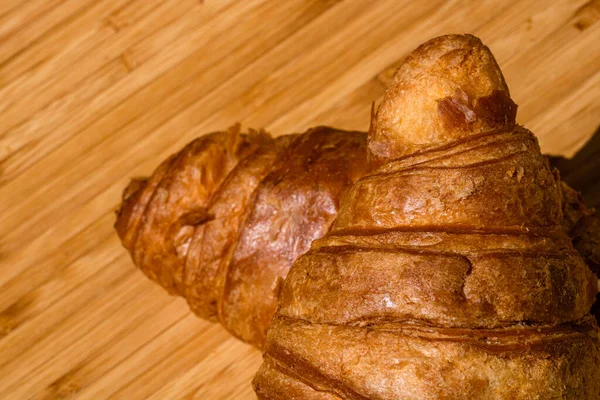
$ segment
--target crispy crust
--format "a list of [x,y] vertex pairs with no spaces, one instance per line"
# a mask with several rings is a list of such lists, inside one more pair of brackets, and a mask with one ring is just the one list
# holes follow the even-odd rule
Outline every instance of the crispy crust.
[[491,52],[474,36],[449,35],[433,39],[420,46],[407,57],[397,72],[377,112],[377,116],[371,122],[369,148],[374,157],[390,160],[428,148],[438,146],[473,134],[511,125],[515,123],[516,107],[510,98],[508,89],[501,72]]
[[282,288],[278,311],[268,335],[264,363],[253,383],[261,398],[288,399],[285,387],[305,392],[293,398],[304,399],[324,392],[341,399],[600,399],[600,353],[597,326],[589,311],[597,292],[597,279],[574,248],[561,226],[563,214],[559,176],[551,171],[532,133],[515,124],[516,105],[511,101],[501,73],[489,50],[474,36],[449,35],[427,42],[410,55],[400,68],[371,125],[368,147],[381,167],[369,173],[349,190],[332,231],[294,263]]
[[219,132],[206,135],[193,141],[183,149],[166,160],[148,180],[133,180],[124,193],[125,200],[118,213],[116,227],[125,247],[129,250],[136,265],[149,277],[159,283],[172,294],[184,294],[183,271],[188,246],[195,227],[211,219],[208,209],[210,199],[239,161],[255,151],[264,144],[273,140],[263,132],[253,132],[247,135],[240,134],[238,125],[223,133]]
[[220,320],[227,329],[243,340],[259,347],[263,342],[277,303],[276,293],[280,280],[285,277],[293,261],[309,249],[311,242],[327,233],[337,214],[341,195],[365,172],[365,156],[359,152],[364,148],[364,136],[347,132],[318,128],[296,138],[256,188],[245,220],[239,232],[238,239],[229,264],[219,308]]
[[[598,345],[597,326],[589,318],[578,325],[568,325],[540,331],[534,328],[522,327],[488,331],[440,329],[406,325],[396,325],[359,327],[344,325],[316,324],[277,316],[270,331],[265,360],[254,381],[255,390],[266,399],[312,399],[318,393],[330,393],[332,399],[366,400],[371,399],[567,399],[597,399],[600,384],[594,372],[600,362]],[[289,393],[295,393],[298,385],[307,393],[288,397]],[[292,388],[293,392],[286,392],[287,386]],[[312,393],[306,386],[313,388]]]
[[150,178],[135,178],[125,190],[115,226],[125,246],[130,252],[135,263],[145,274],[173,294],[186,297],[191,309],[201,317],[222,323],[232,334],[258,347],[262,346],[268,326],[276,307],[276,290],[295,258],[307,251],[312,241],[324,235],[330,228],[338,212],[339,199],[352,184],[366,172],[366,135],[361,132],[347,132],[325,127],[314,128],[301,135],[289,135],[275,139],[263,132],[240,133],[237,126],[228,131],[209,134],[194,141],[160,165]]

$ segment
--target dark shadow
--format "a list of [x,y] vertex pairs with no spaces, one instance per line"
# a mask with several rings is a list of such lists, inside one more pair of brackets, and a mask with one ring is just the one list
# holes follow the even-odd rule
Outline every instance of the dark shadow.
[[561,179],[567,183],[576,190],[582,193],[587,205],[595,208],[600,212],[600,126],[589,141],[577,152],[573,158],[569,159],[559,156],[550,156],[550,163],[560,171]]
[[[560,171],[561,179],[566,182],[577,191],[581,192],[587,205],[597,209],[597,216],[600,209],[600,126],[591,139],[577,152],[573,158],[569,159],[559,156],[549,156],[550,163]],[[597,299],[591,310],[592,315],[595,315],[598,322],[600,323],[600,294],[598,294]]]

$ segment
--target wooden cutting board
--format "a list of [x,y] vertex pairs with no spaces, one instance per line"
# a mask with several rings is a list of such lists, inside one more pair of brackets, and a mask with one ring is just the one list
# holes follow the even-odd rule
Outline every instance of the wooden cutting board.
[[[7,399],[142,399],[253,399],[250,381],[261,360],[259,352],[229,337],[225,330],[191,316],[184,301],[170,296],[135,269],[113,231],[114,211],[129,177],[148,174],[167,156],[198,135],[242,122],[245,127],[264,127],[275,134],[297,132],[321,123],[349,129],[367,129],[371,102],[378,101],[400,61],[419,43],[440,34],[469,32],[480,36],[497,57],[519,108],[518,120],[537,133],[543,151],[573,157],[595,133],[600,122],[600,1],[381,1],[89,0],[0,0],[0,397]],[[584,149],[578,165],[588,165],[581,189],[588,189],[597,205],[600,194],[598,151],[600,145],[595,138],[595,149]],[[573,177],[578,169],[567,162]]]

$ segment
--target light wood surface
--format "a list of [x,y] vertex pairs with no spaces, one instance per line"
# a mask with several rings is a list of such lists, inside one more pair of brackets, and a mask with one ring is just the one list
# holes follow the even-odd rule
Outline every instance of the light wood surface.
[[160,161],[198,135],[240,122],[246,127],[264,127],[275,134],[297,132],[321,123],[349,129],[367,129],[371,102],[379,100],[398,63],[419,43],[440,34],[469,32],[480,36],[496,55],[519,108],[519,119],[537,134],[544,152],[573,156],[593,136],[600,122],[600,1],[398,1],[110,0],[0,0],[0,397],[8,399],[142,399],[254,399],[250,381],[261,360],[259,352],[229,337],[224,329],[193,317],[182,299],[172,298],[135,269],[113,230],[114,213],[128,177],[149,174]]

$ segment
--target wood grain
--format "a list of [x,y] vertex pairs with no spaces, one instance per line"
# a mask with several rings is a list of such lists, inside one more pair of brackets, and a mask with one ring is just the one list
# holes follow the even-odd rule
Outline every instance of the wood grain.
[[135,269],[113,231],[114,211],[129,177],[150,173],[164,158],[198,135],[240,122],[247,127],[265,127],[275,135],[301,131],[311,126],[327,124],[349,129],[367,129],[371,103],[379,101],[401,60],[418,44],[438,34],[469,32],[480,36],[496,55],[519,107],[519,121],[537,133],[544,152],[576,158],[558,161],[566,179],[588,195],[591,203],[600,205],[599,139],[594,134],[600,123],[600,1],[451,1],[291,0],[287,1],[181,0],[2,0],[0,8],[0,396],[7,399],[181,399],[254,399],[249,382],[260,361],[260,353],[229,337],[223,329],[191,316],[183,300],[170,297]]

